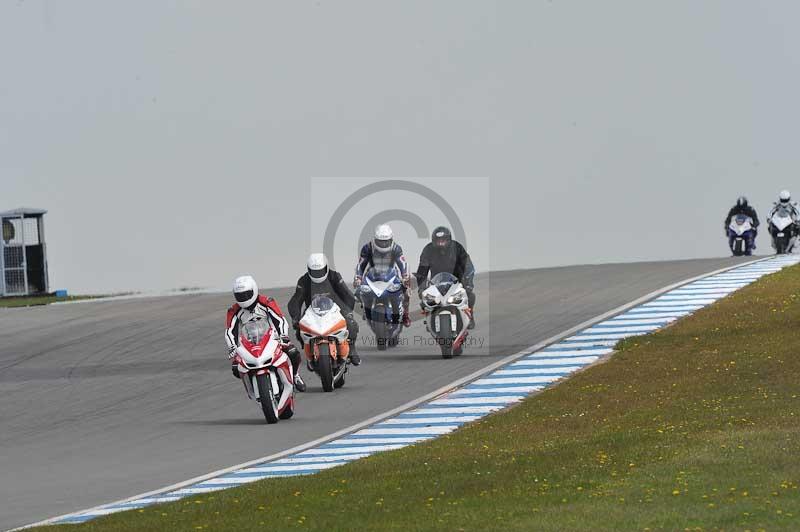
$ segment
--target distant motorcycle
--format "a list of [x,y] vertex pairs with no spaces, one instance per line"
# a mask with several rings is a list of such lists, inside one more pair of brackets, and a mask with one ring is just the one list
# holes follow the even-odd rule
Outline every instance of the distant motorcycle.
[[427,328],[440,347],[442,357],[448,359],[461,354],[468,332],[466,327],[469,322],[468,309],[468,297],[465,289],[455,276],[449,273],[443,272],[434,276],[427,287],[421,294],[422,306],[427,315],[425,323]]
[[281,419],[289,419],[294,415],[293,372],[291,361],[282,349],[278,334],[265,318],[255,318],[242,325],[240,335],[240,343],[235,352],[234,360],[238,365],[238,370],[249,399],[259,402],[267,423],[272,424],[276,423]]
[[769,227],[773,242],[773,247],[777,254],[791,253],[797,240],[797,222],[792,209],[785,205],[778,205],[775,209],[769,221]]
[[356,294],[363,307],[363,316],[375,335],[377,348],[381,350],[398,345],[398,336],[402,331],[403,310],[402,297],[403,299],[402,284],[396,269],[380,270],[372,267],[364,276]]
[[329,392],[344,385],[349,359],[349,348],[347,324],[338,305],[329,296],[319,295],[314,297],[299,324],[300,333],[304,343],[305,353],[310,370],[318,374],[324,391]]
[[729,246],[734,256],[751,255],[754,247],[755,231],[752,218],[741,213],[733,218],[728,228]]

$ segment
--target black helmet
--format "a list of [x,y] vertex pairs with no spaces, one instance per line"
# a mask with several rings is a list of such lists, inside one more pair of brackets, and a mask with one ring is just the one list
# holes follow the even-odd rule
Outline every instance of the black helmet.
[[737,206],[742,207],[747,207],[748,205],[748,199],[744,196],[740,196],[737,200]]
[[444,249],[449,247],[452,240],[452,236],[451,232],[448,228],[443,226],[440,226],[433,230],[431,239],[434,246],[439,249]]

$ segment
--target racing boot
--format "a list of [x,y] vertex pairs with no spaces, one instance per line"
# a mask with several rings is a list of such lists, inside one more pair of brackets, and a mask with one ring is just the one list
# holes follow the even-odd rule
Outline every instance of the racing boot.
[[467,311],[468,314],[470,319],[467,329],[470,330],[474,329],[476,325],[473,308],[468,308]]
[[306,384],[298,372],[298,373],[295,374],[294,379],[294,388],[299,392],[305,392],[307,388]]
[[356,347],[356,343],[351,340],[347,340],[349,341],[349,354],[348,358],[349,358],[351,364],[358,367],[361,363],[361,359],[357,352]]
[[402,322],[403,326],[407,328],[411,326],[411,321],[409,309],[409,305],[410,297],[408,293],[408,289],[404,286],[403,301],[402,300],[403,317]]
[[240,375],[238,368],[238,363],[233,363],[231,366],[232,373],[235,378],[239,379],[241,378]]
[[294,387],[298,392],[302,392],[306,391],[306,384],[299,374],[299,370],[301,363],[301,358],[300,351],[292,344],[290,342],[288,336],[284,336],[281,338],[282,342],[282,348],[290,360],[291,362],[294,373]]

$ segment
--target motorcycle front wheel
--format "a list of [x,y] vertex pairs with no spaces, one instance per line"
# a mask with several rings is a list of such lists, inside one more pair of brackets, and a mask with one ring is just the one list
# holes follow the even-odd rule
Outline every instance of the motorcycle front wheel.
[[272,387],[271,380],[267,374],[260,374],[256,376],[256,381],[259,394],[259,400],[266,420],[268,424],[273,424],[277,423],[279,419],[277,402]]
[[[437,339],[439,343],[442,357],[445,359],[449,359],[453,357],[453,338],[446,338],[438,337]],[[439,331],[451,331],[451,321],[452,317],[446,314],[441,316],[440,315]]]
[[333,383],[333,378],[332,361],[330,353],[330,346],[326,343],[322,343],[318,345],[319,353],[319,358],[316,363],[317,371],[321,381],[323,391],[328,392],[332,392],[334,388]]
[[444,359],[449,359],[453,357],[452,343],[445,342],[440,345],[441,350],[441,354]]

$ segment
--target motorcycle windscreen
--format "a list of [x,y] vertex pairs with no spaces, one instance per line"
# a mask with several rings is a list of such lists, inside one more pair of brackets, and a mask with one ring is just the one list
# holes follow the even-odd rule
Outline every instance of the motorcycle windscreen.
[[264,337],[270,331],[270,326],[266,320],[260,318],[249,321],[243,325],[241,335],[245,339],[252,345],[257,345],[261,343]]
[[430,284],[436,287],[439,292],[443,296],[451,289],[454,284],[458,283],[458,279],[452,274],[447,272],[440,272],[431,279]]
[[366,273],[366,278],[374,282],[392,282],[395,277],[396,277],[396,273],[393,268],[385,268],[373,267]]
[[779,211],[772,218],[771,222],[777,229],[781,231],[789,227],[792,223],[792,218],[787,214]]
[[391,293],[399,290],[401,286],[394,268],[382,269],[373,268],[368,271],[364,279],[363,285],[367,286],[367,288],[378,296],[382,296],[387,292]]
[[323,316],[332,310],[335,304],[331,298],[325,295],[318,295],[313,298],[310,306],[313,312],[319,316]]

